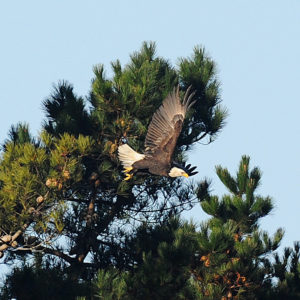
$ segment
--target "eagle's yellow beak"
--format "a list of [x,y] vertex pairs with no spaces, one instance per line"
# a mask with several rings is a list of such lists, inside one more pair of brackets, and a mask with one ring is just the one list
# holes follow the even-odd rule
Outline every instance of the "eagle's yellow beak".
[[183,173],[183,176],[187,178],[190,176],[186,173]]

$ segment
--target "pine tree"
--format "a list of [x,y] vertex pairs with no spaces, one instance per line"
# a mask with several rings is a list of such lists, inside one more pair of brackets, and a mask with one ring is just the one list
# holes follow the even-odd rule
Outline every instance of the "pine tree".
[[66,273],[76,279],[91,279],[98,270],[114,266],[121,270],[129,270],[133,268],[136,256],[127,243],[141,223],[163,224],[184,209],[192,207],[196,202],[193,183],[183,184],[181,179],[160,178],[155,176],[137,176],[130,182],[124,182],[116,151],[121,138],[126,137],[130,145],[137,151],[143,151],[143,145],[149,123],[153,114],[167,94],[179,84],[182,94],[191,84],[195,94],[196,102],[186,119],[175,153],[175,158],[179,161],[186,160],[185,152],[196,142],[203,139],[212,142],[223,127],[227,111],[220,106],[219,83],[216,76],[215,64],[206,54],[204,49],[196,47],[191,58],[181,59],[177,68],[172,67],[168,61],[156,55],[154,43],[144,43],[141,50],[131,55],[129,64],[123,68],[118,60],[112,64],[113,75],[111,79],[106,77],[103,65],[96,66],[93,71],[95,75],[87,103],[74,93],[72,85],[65,81],[58,83],[49,97],[42,102],[46,115],[41,135],[35,139],[31,137],[27,127],[21,124],[12,128],[12,133],[4,144],[0,165],[0,251],[6,262],[38,252],[42,254],[46,262],[51,256],[67,264]]
[[209,195],[209,185],[206,181],[200,185],[198,191],[198,196],[201,202],[202,209],[211,216],[207,223],[203,224],[198,236],[199,254],[193,265],[193,272],[195,283],[204,299],[257,299],[258,291],[265,291],[273,275],[270,269],[271,262],[268,256],[278,248],[284,232],[280,227],[271,238],[267,232],[259,229],[259,220],[270,213],[273,208],[272,200],[269,196],[265,197],[256,194],[256,190],[260,184],[261,174],[260,170],[256,167],[251,170],[249,168],[249,157],[243,156],[240,163],[238,171],[235,177],[231,175],[227,169],[217,165],[216,170],[218,176],[231,194],[220,197]]

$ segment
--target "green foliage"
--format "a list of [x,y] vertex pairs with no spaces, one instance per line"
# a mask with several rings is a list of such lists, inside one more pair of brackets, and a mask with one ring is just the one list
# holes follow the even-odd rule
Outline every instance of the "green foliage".
[[78,296],[89,295],[90,286],[85,283],[80,283],[72,278],[69,274],[66,273],[66,269],[62,266],[54,266],[56,267],[46,266],[42,267],[39,265],[35,265],[24,264],[20,267],[15,267],[10,275],[6,279],[5,283],[0,295],[2,300],[8,300],[14,298],[21,300],[30,300],[34,299],[49,300],[70,300],[74,299]]
[[[80,135],[76,138],[66,133],[59,138],[55,138],[44,131],[37,145],[31,140],[21,143],[13,141],[6,142],[0,165],[0,180],[1,184],[0,195],[0,235],[9,237],[9,243],[1,246],[1,250],[20,248],[27,252],[41,249],[63,233],[65,216],[69,209],[68,203],[61,198],[68,197],[68,192],[70,185],[77,186],[82,184],[83,175],[85,167],[83,163],[84,158],[91,153],[93,144],[91,139]],[[34,245],[28,242],[33,236],[36,239]]]
[[30,143],[30,142],[34,143],[34,139],[30,134],[29,129],[29,125],[27,124],[18,123],[16,126],[12,125],[8,133],[9,138],[4,144],[4,149],[6,148],[5,144],[9,142],[11,142],[15,144],[21,144]]
[[276,284],[270,284],[270,287],[263,292],[259,291],[258,295],[258,299],[267,299],[281,300],[279,299],[295,300],[300,299],[300,245],[299,241],[294,243],[294,248],[285,248],[281,258],[276,252],[274,255],[274,263],[269,266],[270,270],[272,273],[272,278],[276,280]]
[[43,178],[45,166],[47,169],[46,155],[45,150],[37,148],[32,143],[27,143],[14,145],[13,143],[6,143],[6,150],[3,156],[0,167],[0,179],[2,187],[0,191],[0,219],[2,231],[12,232],[23,226],[30,217],[30,208],[36,205],[36,198],[40,195],[46,194],[46,188],[41,180]]
[[253,170],[249,171],[249,164],[250,158],[246,156],[243,156],[240,163],[238,172],[235,178],[231,176],[228,170],[219,166],[216,167],[216,171],[218,176],[223,183],[232,194],[231,196],[226,195],[220,200],[215,197],[208,197],[201,202],[202,207],[207,213],[211,214],[210,210],[212,209],[217,214],[215,216],[224,220],[230,218],[236,221],[239,225],[239,229],[243,234],[250,232],[256,228],[260,218],[269,214],[273,208],[272,202],[270,197],[262,197],[254,194],[260,182],[261,174],[260,170],[257,168],[253,168]]
[[57,136],[66,132],[68,132],[74,135],[83,134],[85,135],[91,133],[91,123],[85,105],[83,98],[77,96],[73,93],[73,89],[72,85],[65,81],[61,81],[58,85],[54,87],[53,91],[49,98],[43,101],[43,107],[47,118],[44,122],[44,127],[46,131],[52,134]]
[[197,193],[203,210],[212,217],[204,224],[198,236],[199,257],[194,261],[193,271],[194,277],[200,291],[205,299],[233,299],[257,299],[257,291],[263,290],[269,283],[269,279],[272,275],[272,271],[268,267],[272,264],[267,255],[277,249],[283,236],[283,230],[278,228],[273,237],[269,237],[268,233],[260,230],[258,224],[260,218],[269,214],[273,207],[270,197],[262,197],[255,194],[261,176],[258,168],[249,169],[250,158],[243,155],[236,177],[232,176],[227,169],[220,166],[215,167],[217,174],[229,191],[230,195],[223,195],[221,199],[217,196],[211,196],[208,191],[209,185],[206,181],[200,184]]
[[225,119],[228,111],[219,105],[220,101],[220,97],[219,90],[220,84],[216,77],[216,66],[213,60],[208,59],[204,48],[196,47],[195,46],[193,56],[190,58],[181,58],[179,65],[180,69],[179,72],[180,78],[185,86],[192,85],[193,87],[197,87],[196,92],[196,98],[198,99],[194,107],[197,112],[192,118],[193,122],[189,123],[192,128],[192,132],[187,137],[185,131],[182,137],[183,142],[188,137],[195,141],[199,140],[199,134],[201,133],[210,135],[209,141],[213,141],[220,130],[225,124]]
[[181,222],[177,219],[171,219],[167,224],[152,226],[143,225],[138,229],[136,234],[128,244],[132,244],[132,251],[135,252],[136,260],[131,270],[125,272],[119,273],[115,270],[101,271],[98,275],[96,283],[96,288],[101,299],[185,299],[186,296],[191,294],[193,290],[189,287],[190,275],[189,266],[196,248],[195,225]]
[[99,270],[97,275],[97,279],[95,282],[96,295],[98,299],[113,300],[130,299],[127,295],[127,283],[126,285],[127,273],[121,273],[115,269],[107,270]]

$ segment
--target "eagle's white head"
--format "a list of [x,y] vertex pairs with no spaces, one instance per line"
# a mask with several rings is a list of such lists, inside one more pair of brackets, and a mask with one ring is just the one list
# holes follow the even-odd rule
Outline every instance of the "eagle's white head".
[[186,171],[180,168],[176,167],[172,167],[169,173],[167,174],[171,177],[176,177],[183,176],[187,178],[190,176],[186,173]]

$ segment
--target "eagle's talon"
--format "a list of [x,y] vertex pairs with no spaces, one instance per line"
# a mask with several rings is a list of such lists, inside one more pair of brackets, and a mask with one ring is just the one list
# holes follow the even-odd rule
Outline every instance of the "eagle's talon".
[[133,177],[133,174],[128,174],[127,172],[126,177],[124,180],[126,181],[129,180]]

